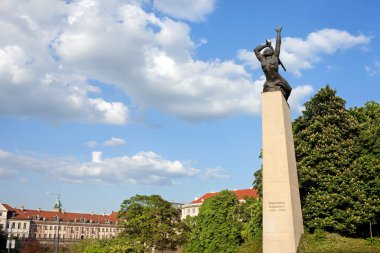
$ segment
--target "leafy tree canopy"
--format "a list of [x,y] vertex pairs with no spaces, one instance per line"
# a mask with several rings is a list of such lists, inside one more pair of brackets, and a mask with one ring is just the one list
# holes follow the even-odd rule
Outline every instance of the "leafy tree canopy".
[[137,195],[123,202],[118,216],[124,220],[122,236],[132,241],[137,242],[145,246],[148,251],[154,249],[159,251],[170,250],[175,250],[176,248],[184,243],[183,232],[182,234],[183,226],[180,220],[180,215],[179,210],[173,207],[170,202],[163,199],[158,195],[144,196],[146,195]]
[[190,241],[186,248],[186,252],[193,253],[197,253],[201,252],[205,253],[218,252],[235,252],[243,240],[241,233],[242,229],[241,212],[238,200],[233,192],[225,190],[217,195],[204,201],[199,210],[199,214],[196,218],[196,224],[190,236]]
[[144,249],[143,245],[134,243],[124,238],[119,237],[119,238],[106,239],[88,240],[82,240],[73,246],[73,253],[144,253]]
[[[328,85],[315,94],[305,105],[305,109],[300,117],[293,122],[293,127],[296,157],[304,222],[307,228],[311,231],[318,229],[349,235],[368,235],[369,223],[375,224],[375,229],[380,227],[380,106],[377,102],[368,102],[362,107],[356,107],[349,110],[345,109],[345,101],[336,95],[336,91]],[[262,188],[262,169],[255,173],[254,185]]]
[[319,228],[344,234],[353,234],[358,233],[358,228],[363,224],[368,223],[372,216],[368,195],[364,187],[366,183],[360,175],[364,169],[356,161],[361,158],[358,146],[358,137],[361,131],[359,120],[345,108],[345,101],[336,95],[336,91],[327,86],[314,95],[305,105],[305,110],[301,116],[295,120],[293,124],[295,147],[302,205],[305,225],[311,230]]

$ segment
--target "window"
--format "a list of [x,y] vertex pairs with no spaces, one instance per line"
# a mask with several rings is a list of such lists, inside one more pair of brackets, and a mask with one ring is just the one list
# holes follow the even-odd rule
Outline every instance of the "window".
[[22,228],[21,227],[21,222],[19,222],[18,225],[18,229]]
[[27,225],[27,223],[24,223],[24,227],[22,228],[26,229]]
[[6,228],[9,229],[10,225],[10,223],[8,221],[6,224]]

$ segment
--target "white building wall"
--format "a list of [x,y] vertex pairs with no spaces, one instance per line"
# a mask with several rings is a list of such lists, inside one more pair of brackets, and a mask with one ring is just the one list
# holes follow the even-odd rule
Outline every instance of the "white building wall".
[[198,215],[199,211],[199,209],[202,203],[198,203],[194,204],[186,204],[182,206],[181,215],[181,220],[185,219],[187,216],[194,217]]
[[4,230],[6,228],[7,214],[7,210],[0,202],[0,227]]

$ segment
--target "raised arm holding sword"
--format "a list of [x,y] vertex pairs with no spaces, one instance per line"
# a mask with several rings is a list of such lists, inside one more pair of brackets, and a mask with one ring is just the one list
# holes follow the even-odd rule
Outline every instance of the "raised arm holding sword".
[[[266,83],[265,81],[263,92],[278,91],[282,92],[286,100],[287,100],[290,95],[292,89],[286,80],[280,75],[278,69],[280,64],[285,71],[286,70],[279,57],[280,53],[281,41],[281,35],[282,27],[278,27],[275,29],[277,33],[276,42],[276,46],[274,50],[270,41],[266,40],[266,44],[257,46],[254,50],[254,52],[258,60],[260,61],[262,69],[266,77]],[[264,52],[261,54],[260,52],[265,48]]]

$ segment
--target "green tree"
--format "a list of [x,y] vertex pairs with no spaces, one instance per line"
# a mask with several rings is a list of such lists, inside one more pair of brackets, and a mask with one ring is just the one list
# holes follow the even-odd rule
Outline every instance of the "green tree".
[[165,250],[174,250],[185,242],[183,231],[183,225],[180,220],[180,215],[179,210],[173,207],[170,202],[164,200],[158,195],[144,196],[146,195],[137,195],[127,200],[123,201],[119,215],[124,221],[123,225],[124,229],[121,236],[145,246],[146,250],[157,250],[162,252]]
[[88,240],[82,240],[73,246],[73,253],[144,253],[144,249],[143,245],[134,243],[124,238],[119,237],[119,238],[104,239]]
[[[259,196],[262,197],[263,185],[262,179],[262,175],[263,165],[261,165],[260,169],[255,172],[254,175],[253,187],[257,189],[258,191]],[[260,152],[259,158],[262,159],[262,149]]]
[[362,183],[361,187],[364,192],[366,201],[364,210],[366,213],[366,223],[363,222],[361,228],[361,232],[368,231],[368,221],[378,226],[375,227],[379,228],[380,222],[380,141],[380,104],[372,101],[373,102],[368,102],[362,107],[356,107],[350,110],[351,114],[359,121],[359,136],[357,140],[356,150],[359,155],[358,159],[353,163],[353,177],[356,182],[360,182]]
[[242,231],[241,233],[244,241],[249,241],[253,240],[257,238],[261,238],[262,234],[262,199],[250,198],[245,198],[245,202],[241,203],[241,217],[240,219],[243,223]]
[[190,241],[185,250],[190,253],[197,253],[201,252],[204,253],[225,252],[223,253],[235,252],[243,240],[241,235],[242,225],[239,202],[234,193],[230,191],[224,190],[219,194],[204,201],[199,210],[199,213],[196,219],[196,224],[190,236]]
[[359,128],[358,122],[354,116],[346,110],[344,100],[336,95],[336,91],[332,89],[327,85],[312,97],[305,105],[305,110],[301,116],[295,120],[293,124],[296,155],[304,220],[307,227],[312,231],[319,228],[329,231],[334,231],[346,234],[352,234],[356,232],[358,226],[367,218],[365,214],[365,195],[361,187],[361,182],[356,182],[353,178],[353,163],[359,155],[355,151],[355,144],[357,139]]

